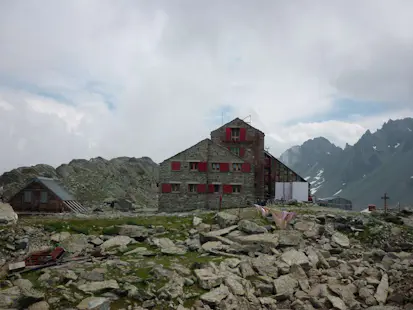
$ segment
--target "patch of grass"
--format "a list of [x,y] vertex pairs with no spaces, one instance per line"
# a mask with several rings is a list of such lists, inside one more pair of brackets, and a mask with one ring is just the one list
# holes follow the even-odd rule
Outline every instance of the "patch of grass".
[[[42,225],[47,232],[55,233],[65,231],[74,233],[93,234],[115,234],[115,227],[119,225],[136,225],[148,227],[158,226],[162,226],[167,230],[175,230],[179,232],[185,229],[192,227],[192,220],[193,216],[146,216],[144,217],[130,217],[111,219],[99,219],[94,218],[88,219],[60,219],[52,218],[48,219],[40,218],[28,218],[23,220],[22,224],[34,225],[32,224]],[[204,222],[209,223],[213,223],[213,215],[209,214],[200,215]]]

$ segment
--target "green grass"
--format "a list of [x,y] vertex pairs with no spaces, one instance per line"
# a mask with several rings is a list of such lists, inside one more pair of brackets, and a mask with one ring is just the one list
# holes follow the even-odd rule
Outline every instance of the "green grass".
[[[114,235],[118,233],[117,225],[136,225],[148,227],[157,226],[162,226],[167,230],[174,231],[176,235],[183,237],[182,232],[192,227],[192,216],[187,216],[183,217],[177,216],[147,216],[145,217],[130,217],[111,219],[62,219],[50,218],[52,219],[30,218],[22,219],[20,224],[27,225],[38,225],[43,226],[46,231],[53,233],[66,231],[71,233],[94,234],[101,234]],[[213,214],[199,215],[205,223],[213,223]]]

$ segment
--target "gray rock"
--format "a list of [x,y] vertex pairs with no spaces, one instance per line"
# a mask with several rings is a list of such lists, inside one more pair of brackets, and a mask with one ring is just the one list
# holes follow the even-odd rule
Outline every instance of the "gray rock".
[[230,294],[229,289],[225,285],[221,285],[221,286],[210,291],[202,295],[201,295],[200,299],[208,304],[215,305],[217,305]]
[[93,293],[105,290],[112,289],[119,289],[119,286],[116,280],[109,280],[105,281],[101,281],[91,282],[84,284],[78,285],[78,289],[84,292],[91,292]]
[[334,232],[334,233],[331,238],[332,241],[337,244],[341,246],[342,247],[346,248],[350,247],[350,242],[349,238],[345,235],[339,232]]
[[100,247],[102,248],[100,249],[106,250],[111,248],[118,247],[126,246],[132,243],[132,245],[135,241],[135,240],[128,236],[119,235],[121,236],[116,236],[111,238],[103,243]]
[[10,204],[6,203],[0,202],[0,226],[3,225],[12,225],[16,224],[18,220],[18,216],[14,211]]
[[187,251],[186,250],[185,248],[179,247],[175,245],[173,241],[168,238],[153,238],[152,240],[153,244],[160,248],[162,253],[172,255],[185,255]]
[[278,295],[284,295],[286,296],[291,295],[295,292],[294,291],[298,286],[298,281],[290,276],[291,275],[283,275],[274,280],[274,284],[275,292]]
[[307,256],[303,252],[295,250],[296,249],[292,249],[283,253],[281,256],[281,260],[290,266],[295,265],[299,265],[305,267],[309,265],[309,260]]
[[267,229],[259,225],[254,222],[247,220],[241,220],[238,224],[238,229],[248,234],[257,234],[266,233],[268,232]]
[[238,220],[238,217],[234,215],[224,212],[219,212],[217,215],[216,219],[218,224],[221,228],[224,228],[237,224]]
[[380,283],[377,288],[376,293],[374,296],[378,303],[385,304],[388,296],[389,288],[388,274],[383,274]]

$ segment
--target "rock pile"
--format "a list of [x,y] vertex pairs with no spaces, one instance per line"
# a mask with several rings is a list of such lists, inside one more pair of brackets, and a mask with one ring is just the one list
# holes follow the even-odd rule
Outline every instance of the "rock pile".
[[[3,250],[3,264],[19,251],[26,251],[36,234],[38,241],[48,239],[57,242],[74,255],[84,254],[91,260],[80,262],[74,261],[66,265],[20,275],[14,275],[0,282],[0,308],[11,309],[96,309],[194,309],[289,309],[300,310],[323,309],[363,309],[376,310],[413,309],[413,255],[411,249],[377,247],[364,244],[367,227],[372,228],[369,218],[355,218],[351,216],[335,215],[299,214],[287,230],[278,230],[270,223],[264,223],[259,219],[240,219],[231,213],[217,213],[213,223],[206,224],[202,218],[194,217],[192,226],[180,231],[182,238],[176,238],[176,231],[159,226],[118,225],[111,235],[87,235],[62,232],[49,235],[39,227],[27,227],[4,231],[0,238],[8,250]],[[400,236],[400,232],[392,230],[388,238]],[[385,227],[394,224],[382,223]],[[386,245],[380,242],[376,245]]]

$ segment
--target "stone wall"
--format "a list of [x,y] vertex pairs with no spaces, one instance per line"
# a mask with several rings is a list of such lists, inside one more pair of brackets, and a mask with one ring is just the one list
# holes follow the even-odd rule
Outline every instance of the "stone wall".
[[[236,171],[232,171],[232,163],[244,163],[244,160],[234,155],[225,148],[213,143],[210,139],[206,139],[182,152],[166,160],[160,164],[160,179],[159,210],[167,212],[176,211],[186,211],[196,209],[218,209],[220,193],[192,193],[188,191],[188,184],[219,184],[221,193],[223,184],[240,184],[242,189],[241,193],[223,194],[222,208],[243,207],[253,202],[254,196],[254,171],[252,166],[250,173]],[[180,191],[177,193],[162,193],[162,183],[175,183],[180,184]],[[190,162],[207,162],[207,172],[190,171]],[[212,171],[212,163],[230,163],[230,172],[220,172]],[[171,171],[171,163],[178,160],[181,164],[181,171]]]
[[[230,147],[242,147],[246,150],[243,159],[253,164],[255,173],[253,186],[255,189],[254,194],[256,198],[264,198],[264,144],[265,134],[242,120],[237,118],[232,121],[217,129],[211,132],[211,139],[214,143],[219,144],[227,148]],[[226,127],[235,128],[246,128],[246,142],[226,142]]]

